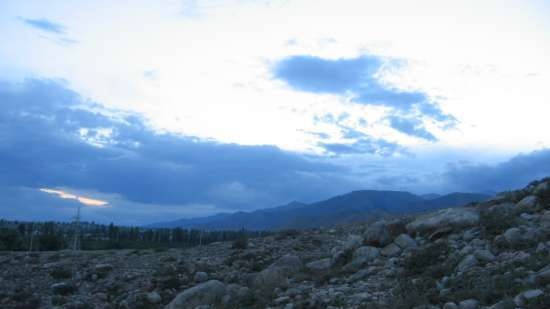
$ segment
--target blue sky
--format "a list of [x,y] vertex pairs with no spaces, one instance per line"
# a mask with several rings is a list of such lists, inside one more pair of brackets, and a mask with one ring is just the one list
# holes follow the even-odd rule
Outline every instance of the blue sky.
[[356,189],[408,190],[416,193],[464,191],[497,191],[519,187],[534,179],[550,175],[549,99],[550,69],[550,7],[543,1],[468,1],[263,1],[175,1],[92,2],[75,5],[69,1],[3,1],[0,5],[0,35],[6,44],[0,44],[0,218],[69,220],[78,205],[85,206],[83,213],[89,220],[135,224],[276,206],[295,200],[311,202]]

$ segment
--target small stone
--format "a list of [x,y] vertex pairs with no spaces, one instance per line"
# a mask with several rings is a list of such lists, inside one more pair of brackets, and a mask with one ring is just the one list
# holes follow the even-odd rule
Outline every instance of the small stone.
[[458,306],[453,302],[448,302],[444,304],[442,309],[458,309]]
[[474,299],[469,299],[460,302],[458,308],[461,309],[477,309],[479,305],[479,301]]
[[504,233],[503,235],[506,241],[513,244],[521,242],[522,240],[521,230],[519,228],[513,227],[514,228],[507,229]]
[[275,305],[278,305],[279,306],[290,301],[290,297],[286,296],[282,296],[277,298],[274,300]]
[[146,298],[149,303],[153,304],[157,304],[161,302],[162,300],[161,296],[155,291],[149,293],[147,293]]
[[544,293],[542,290],[538,289],[532,289],[534,290],[529,290],[522,293],[523,298],[528,302],[544,294]]
[[416,248],[418,246],[415,240],[411,238],[408,234],[400,234],[394,241],[395,245],[396,244],[402,249]]
[[67,283],[61,282],[63,283],[56,283],[52,285],[51,284],[51,289],[53,293],[53,294],[64,295],[70,294],[74,292],[75,291],[75,287],[72,285]]
[[475,251],[474,251],[473,255],[479,260],[486,262],[491,262],[495,260],[496,259],[494,255],[488,250],[484,249],[479,249]]
[[458,271],[463,272],[467,271],[474,267],[478,265],[478,260],[472,255],[468,255],[459,263],[457,267]]
[[204,282],[208,280],[208,274],[205,272],[196,272],[194,276],[194,281],[198,283],[200,283]]
[[331,266],[331,259],[329,258],[324,258],[326,259],[322,259],[310,262],[305,265],[307,270],[314,272],[325,271],[329,270]]

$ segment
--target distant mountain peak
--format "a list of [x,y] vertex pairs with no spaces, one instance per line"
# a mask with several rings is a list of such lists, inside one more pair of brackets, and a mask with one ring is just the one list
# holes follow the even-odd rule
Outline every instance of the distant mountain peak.
[[250,230],[273,230],[291,228],[306,228],[327,226],[352,222],[385,216],[408,214],[430,210],[462,205],[487,199],[489,195],[466,193],[454,193],[446,195],[440,195],[427,198],[404,191],[378,190],[356,190],[346,194],[342,194],[325,200],[309,204],[297,201],[292,201],[284,205],[276,207],[256,210],[251,212],[242,211],[229,214],[192,219],[186,219],[169,222],[154,224],[155,227],[174,227],[216,229],[239,229],[244,228]]

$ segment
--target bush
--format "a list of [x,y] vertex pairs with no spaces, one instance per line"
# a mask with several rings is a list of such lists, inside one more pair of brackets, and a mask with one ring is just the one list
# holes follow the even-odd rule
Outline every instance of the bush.
[[0,251],[8,250],[9,251],[14,250],[18,250],[20,246],[20,240],[19,238],[16,230],[8,229],[0,229]]
[[57,269],[53,269],[50,273],[50,276],[55,279],[67,279],[72,277],[72,272],[68,270],[60,268],[55,268]]
[[542,191],[538,193],[539,202],[540,202],[544,209],[550,209],[550,188],[547,189]]
[[43,234],[38,237],[38,245],[40,250],[45,251],[54,251],[59,250],[64,248],[64,243],[63,238],[59,236],[54,234]]
[[282,240],[287,238],[291,238],[299,236],[301,234],[299,230],[295,229],[289,229],[285,230],[282,230],[277,233],[276,238],[278,240]]
[[512,227],[516,226],[517,217],[514,209],[493,208],[493,209],[482,210],[480,217],[480,224],[484,229],[487,236],[492,237],[499,235],[503,233],[508,229]]
[[431,267],[440,267],[441,264],[445,262],[450,249],[449,244],[445,241],[438,241],[418,250],[413,252],[405,261],[405,270],[408,275],[416,275],[421,274],[427,271]]
[[396,288],[393,291],[393,295],[389,299],[389,303],[383,306],[377,308],[400,309],[409,309],[417,306],[429,304],[436,304],[440,302],[439,295],[436,284],[436,281],[431,278],[422,277],[414,282],[408,282],[400,281]]
[[232,248],[234,249],[243,250],[247,248],[248,246],[248,238],[245,232],[243,232],[245,231],[241,232],[233,242],[232,244]]

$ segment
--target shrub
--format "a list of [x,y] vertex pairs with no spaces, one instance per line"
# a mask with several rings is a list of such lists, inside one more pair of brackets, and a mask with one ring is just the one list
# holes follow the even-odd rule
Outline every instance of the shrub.
[[487,236],[492,237],[499,235],[503,233],[508,229],[512,227],[516,226],[517,217],[514,209],[493,208],[495,209],[489,209],[481,211],[480,220],[480,224],[483,228]]
[[289,229],[285,230],[282,230],[277,233],[276,238],[278,240],[282,240],[288,238],[292,238],[300,235],[301,234],[299,230],[295,229]]
[[234,249],[243,250],[247,248],[248,246],[248,238],[245,232],[243,232],[245,231],[241,232],[233,242],[232,244],[232,248]]
[[540,202],[542,206],[546,209],[550,209],[550,188],[547,189],[542,191],[538,193],[539,202]]
[[450,249],[449,248],[449,244],[445,241],[439,241],[413,252],[405,261],[405,270],[408,275],[417,275],[425,272],[428,268],[433,267],[439,267],[440,264],[445,262]]
[[50,273],[50,276],[55,279],[67,279],[72,277],[72,272],[68,270],[60,268],[55,268],[57,269],[53,269]]

